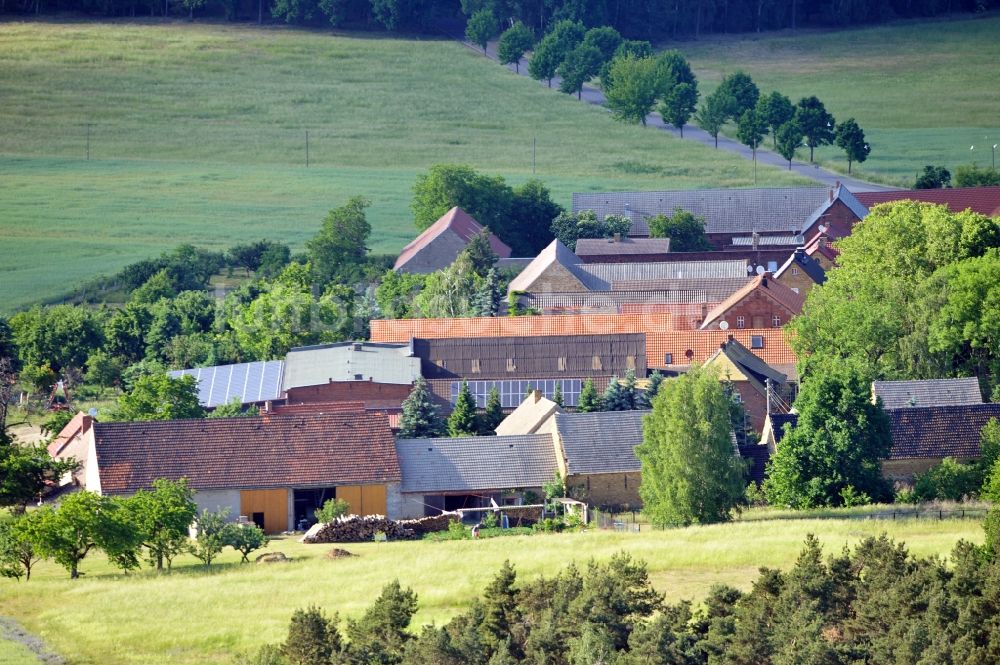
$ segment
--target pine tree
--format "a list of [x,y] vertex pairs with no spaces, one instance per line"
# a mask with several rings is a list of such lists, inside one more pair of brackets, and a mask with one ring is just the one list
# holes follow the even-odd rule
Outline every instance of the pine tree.
[[578,405],[578,411],[584,413],[602,411],[602,403],[601,398],[598,394],[592,379],[587,379],[584,383],[580,395]]
[[518,591],[514,586],[516,579],[515,571],[509,560],[504,562],[503,566],[494,578],[487,586],[483,594],[483,606],[484,614],[482,628],[485,640],[496,647],[500,647],[513,640],[512,630],[518,622]]
[[444,432],[443,424],[438,415],[438,408],[433,402],[426,382],[421,376],[415,383],[413,389],[402,405],[402,414],[400,422],[400,438],[426,438],[442,436]]
[[478,430],[478,420],[476,412],[476,402],[466,381],[463,381],[456,402],[455,407],[448,419],[448,433],[452,437],[475,436]]
[[495,429],[504,418],[499,390],[494,385],[489,391],[484,413],[480,420],[480,427],[479,431],[480,435],[488,436],[495,434]]
[[499,276],[495,268],[491,268],[487,274],[485,280],[477,290],[474,296],[473,309],[477,316],[486,317],[498,317],[503,297]]
[[564,400],[562,390],[562,382],[557,380],[552,400],[560,407],[565,407]]
[[657,394],[665,377],[657,370],[655,370],[648,378],[648,384],[645,390],[640,393],[637,397],[637,408],[644,409],[651,409],[653,400]]
[[638,392],[636,386],[637,380],[634,369],[626,369],[624,381],[622,388],[624,400],[627,405],[627,410],[636,410],[639,406]]
[[[627,371],[624,383],[616,377],[612,377],[610,382],[602,397],[603,406],[603,410],[608,411],[622,411],[633,410],[635,407],[635,377],[634,372]],[[631,372],[631,378],[628,377]]]

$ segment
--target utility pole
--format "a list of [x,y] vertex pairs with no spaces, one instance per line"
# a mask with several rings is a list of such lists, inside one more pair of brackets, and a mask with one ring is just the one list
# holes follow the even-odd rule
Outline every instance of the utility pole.
[[86,160],[90,162],[90,149],[91,127],[91,123],[87,123],[86,128]]
[[307,129],[305,132],[305,165],[307,169],[309,166],[309,133]]
[[537,137],[533,136],[532,149],[532,174],[535,175],[536,169],[536,138]]

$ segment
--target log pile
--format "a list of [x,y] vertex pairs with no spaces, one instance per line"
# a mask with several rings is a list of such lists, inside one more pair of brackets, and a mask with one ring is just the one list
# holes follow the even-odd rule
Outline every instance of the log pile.
[[379,515],[362,516],[352,515],[342,517],[328,523],[317,524],[310,528],[302,539],[305,544],[328,543],[370,542],[376,539],[376,534],[384,535],[386,540],[407,540],[418,539],[428,532],[446,530],[450,519],[454,519],[454,515],[444,514],[439,516],[412,520],[394,521]]

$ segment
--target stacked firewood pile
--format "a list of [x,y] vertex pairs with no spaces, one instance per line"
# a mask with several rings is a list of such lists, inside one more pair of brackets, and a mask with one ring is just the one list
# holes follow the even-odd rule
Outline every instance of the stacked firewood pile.
[[446,530],[450,519],[454,519],[455,515],[444,515],[413,520],[394,521],[378,515],[363,516],[351,515],[342,517],[328,523],[317,524],[310,528],[302,539],[306,544],[323,543],[367,542],[379,539],[392,540],[408,540],[420,538],[427,532]]

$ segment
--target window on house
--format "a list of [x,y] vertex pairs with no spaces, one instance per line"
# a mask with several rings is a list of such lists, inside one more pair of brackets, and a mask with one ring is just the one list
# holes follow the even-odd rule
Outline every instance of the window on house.
[[567,357],[559,357],[557,362],[557,366],[559,371],[566,371],[567,367]]
[[777,270],[778,266],[776,261],[768,261],[767,266],[767,271],[773,274]]
[[743,316],[737,316],[736,319],[736,328],[741,329],[745,328],[745,317]]
[[751,349],[764,349],[764,337],[761,335],[752,335],[750,339],[751,343]]
[[507,361],[506,367],[506,371],[511,372],[516,371],[516,366],[515,362],[513,358],[508,358]]
[[799,274],[799,271],[797,267],[793,266],[791,268],[791,275],[795,276]]
[[447,368],[447,361],[443,359],[436,359],[438,360],[434,360],[434,364],[442,368]]
[[471,373],[481,373],[481,364],[480,359],[476,358],[471,360]]
[[603,368],[601,358],[599,355],[594,355],[592,358],[592,370],[602,370]]
[[772,318],[772,327],[777,328],[781,327],[781,317],[778,315],[773,315]]
[[734,402],[738,403],[742,403],[743,399],[741,393],[737,390],[733,390],[732,393],[732,398]]
[[673,357],[672,353],[666,353],[664,356],[664,364],[668,365],[673,364]]

